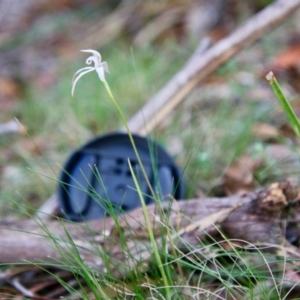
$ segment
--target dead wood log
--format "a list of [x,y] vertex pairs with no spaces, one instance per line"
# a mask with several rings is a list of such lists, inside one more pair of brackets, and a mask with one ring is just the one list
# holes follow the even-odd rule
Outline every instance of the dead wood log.
[[277,26],[300,7],[300,0],[278,0],[271,4],[263,10],[252,17],[245,23],[227,37],[223,39],[206,52],[199,55],[194,55],[178,73],[132,117],[129,123],[129,127],[133,132],[141,134],[147,134],[167,116],[169,112],[177,106],[194,88],[198,83],[210,74],[238,52],[258,39],[271,29]]
[[[0,263],[15,263],[27,261],[31,262],[56,263],[60,261],[75,267],[79,257],[86,264],[96,270],[109,273],[118,277],[126,276],[129,272],[148,262],[152,253],[152,249],[142,209],[139,208],[127,214],[120,215],[115,219],[109,218],[77,224],[61,220],[44,223],[36,220],[29,220],[17,222],[0,221]],[[284,209],[291,203],[295,196],[295,190],[289,182],[273,183],[270,187],[249,194],[232,196],[224,198],[212,198],[166,203],[159,207],[154,205],[148,206],[148,212],[151,222],[152,229],[155,235],[157,243],[161,250],[163,236],[177,246],[179,250],[184,250],[187,242],[190,246],[199,244],[199,240],[208,234],[213,235],[220,229],[231,239],[241,239],[251,243],[271,243],[279,246],[284,240],[280,224],[280,217]],[[169,227],[170,236],[166,233]]]

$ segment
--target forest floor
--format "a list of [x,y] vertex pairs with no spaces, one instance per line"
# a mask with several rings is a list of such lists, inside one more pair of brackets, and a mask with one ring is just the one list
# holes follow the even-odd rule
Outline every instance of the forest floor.
[[[120,5],[107,1],[100,4],[95,1],[86,4],[82,1],[27,1],[22,5],[9,5],[9,1],[3,1],[0,22],[4,30],[0,32],[0,124],[16,119],[24,126],[21,131],[0,135],[0,218],[25,219],[55,193],[63,165],[72,152],[96,136],[118,130],[123,125],[121,119],[94,73],[88,75],[79,81],[73,98],[71,94],[73,73],[85,66],[86,55],[80,49],[95,49],[101,52],[103,60],[108,63],[110,71],[106,78],[117,102],[128,120],[160,89],[176,74],[192,54],[201,39],[208,37],[215,43],[241,24],[261,8],[261,2],[240,4],[234,1],[224,10],[217,5],[218,1],[212,1],[212,7],[189,2],[172,1]],[[187,186],[186,199],[214,196],[222,197],[247,192],[277,181],[291,179],[300,185],[300,162],[299,141],[274,95],[265,77],[269,71],[273,71],[296,112],[300,115],[300,13],[299,9],[285,22],[236,55],[199,84],[148,136],[162,144],[182,169]],[[209,20],[200,17],[203,11],[211,13]],[[199,24],[198,19],[203,19],[203,24]]]

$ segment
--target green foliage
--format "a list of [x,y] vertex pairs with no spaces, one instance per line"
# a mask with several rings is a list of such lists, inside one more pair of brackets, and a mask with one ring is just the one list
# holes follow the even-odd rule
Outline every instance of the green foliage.
[[293,109],[289,102],[282,91],[282,90],[273,73],[271,71],[266,77],[270,84],[275,95],[283,109],[290,123],[296,134],[300,137],[300,122]]

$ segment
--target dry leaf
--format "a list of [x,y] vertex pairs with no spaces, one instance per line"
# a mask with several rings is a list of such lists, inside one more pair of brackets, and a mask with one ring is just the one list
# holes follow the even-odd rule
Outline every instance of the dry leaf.
[[21,93],[21,86],[14,80],[7,78],[0,78],[0,95],[1,97],[10,98],[19,98]]
[[255,137],[260,139],[265,140],[276,138],[280,136],[278,129],[271,125],[266,123],[256,123],[252,128],[252,132]]
[[300,45],[294,45],[292,46],[291,46],[282,52],[276,57],[274,62],[273,65],[276,68],[287,69],[295,67],[300,67]]
[[289,84],[293,86],[293,87],[296,91],[300,91],[300,86],[299,82],[300,78],[300,43],[295,43],[297,44],[293,44],[285,50],[278,55],[273,62],[268,68],[268,70],[272,70],[273,71],[281,77],[284,78],[288,79]]
[[295,271],[291,269],[286,269],[284,275],[284,280],[289,282],[290,283],[294,284],[296,282],[300,283],[300,276],[298,272],[299,271]]
[[248,155],[244,155],[237,160],[230,166],[229,166],[225,172],[225,190],[227,194],[241,193],[249,191],[254,188],[254,181],[253,174],[257,169],[263,165],[263,159],[255,159]]

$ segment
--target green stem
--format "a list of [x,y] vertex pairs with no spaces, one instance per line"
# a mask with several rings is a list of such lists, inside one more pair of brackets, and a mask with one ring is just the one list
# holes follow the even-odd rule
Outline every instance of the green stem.
[[126,130],[128,134],[136,156],[144,177],[151,193],[154,198],[155,202],[157,202],[157,198],[155,193],[148,178],[147,174],[144,168],[138,152],[132,135],[126,119],[120,107],[116,101],[115,100],[108,84],[105,80],[104,83],[103,81],[104,85],[110,98],[117,110],[125,126]]
[[158,264],[158,267],[160,271],[167,293],[167,299],[170,299],[171,292],[169,288],[169,284],[162,262],[160,256],[155,238],[153,232],[147,209],[143,195],[142,191],[139,187],[138,182],[135,175],[129,160],[128,162],[130,170],[139,195],[142,204],[143,214],[144,216],[146,221],[146,225],[150,239],[154,254]]
[[274,72],[269,72],[266,76],[267,79],[276,97],[281,105],[291,124],[298,137],[300,137],[300,123],[293,109],[283,93],[281,88],[273,73]]
[[[158,265],[164,284],[166,288],[167,295],[167,299],[170,299],[171,291],[170,293],[169,284],[164,268],[161,260],[156,242],[151,225],[143,195],[138,185],[138,183],[129,160],[129,166],[140,198],[143,210],[143,213],[146,221],[148,233],[150,238],[151,244],[153,248],[155,257],[158,263]],[[104,85],[110,98],[117,110],[124,124],[128,134],[136,156],[144,177],[146,181],[151,193],[154,198],[155,202],[158,203],[158,200],[149,180],[146,172],[144,168],[138,152],[132,135],[126,119],[119,105],[115,100],[108,84],[105,80]]]

